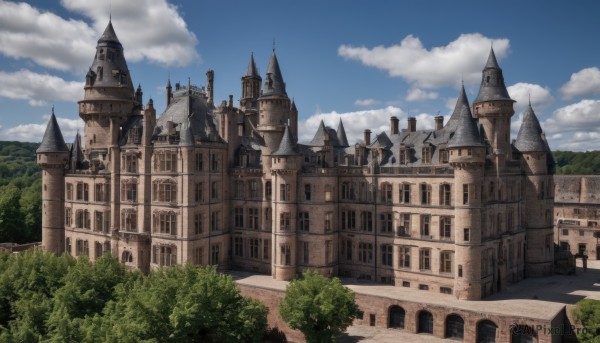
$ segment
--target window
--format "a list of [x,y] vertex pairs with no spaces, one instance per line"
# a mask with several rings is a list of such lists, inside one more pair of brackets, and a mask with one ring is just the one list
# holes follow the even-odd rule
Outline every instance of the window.
[[155,151],[154,166],[154,170],[160,172],[177,172],[177,151]]
[[280,264],[285,265],[291,265],[291,252],[290,245],[288,244],[281,244],[280,247],[280,253],[281,251],[280,258]]
[[75,225],[76,228],[90,229],[90,218],[89,211],[87,210],[77,210],[76,212]]
[[263,259],[268,260],[270,257],[270,247],[269,240],[263,240]]
[[468,205],[469,201],[469,185],[467,184],[463,184],[463,205]]
[[431,263],[430,265],[431,259],[431,250],[429,249],[420,249],[419,252],[419,269],[422,270],[431,270]]
[[445,240],[451,240],[451,217],[442,216],[441,218],[440,216],[440,239]]
[[400,246],[399,249],[399,260],[398,267],[401,268],[405,268],[409,269],[410,267],[410,252],[411,248],[407,246]]
[[463,272],[462,265],[458,265],[458,277],[462,277],[463,276]]
[[89,244],[87,240],[82,240],[78,239],[77,241],[76,239],[76,256],[89,256]]
[[344,258],[348,261],[352,261],[353,249],[353,244],[352,240],[344,240],[343,239],[341,248],[342,250],[341,254],[343,258]]
[[137,200],[137,185],[134,180],[127,180],[129,181],[124,181],[122,185],[122,195],[123,201],[136,202]]
[[310,255],[309,246],[309,242],[307,242],[303,241],[302,243],[301,241],[302,251],[302,258],[303,264],[308,265],[309,263]]
[[195,213],[194,216],[194,233],[195,235],[199,235],[203,233],[203,225],[204,217],[202,213]]
[[204,248],[202,247],[195,247],[193,251],[193,260],[194,264],[199,265],[204,265]]
[[331,263],[333,259],[332,255],[333,251],[333,245],[331,240],[326,240],[325,243],[325,262],[326,264],[330,264]]
[[299,212],[298,214],[299,226],[299,230],[301,231],[308,232],[310,228],[309,212]]
[[220,259],[220,244],[213,244],[211,247],[211,263],[212,265],[216,265],[219,263]]
[[267,181],[265,184],[265,196],[267,200],[269,200],[271,199],[272,191],[272,185],[271,181]]
[[234,227],[240,228],[244,227],[243,226],[244,209],[241,207],[238,207],[234,208]]
[[402,284],[403,287],[410,287],[410,282],[408,281],[403,281]]
[[283,212],[281,213],[280,214],[280,230],[283,231],[288,231],[291,229],[290,222],[290,213],[288,212]]
[[137,213],[134,211],[123,211],[121,215],[121,222],[122,227],[125,231],[132,232],[137,232]]
[[169,211],[171,212],[160,212],[154,213],[153,217],[153,221],[154,233],[168,234],[172,234],[172,235],[176,234],[176,220],[177,216],[176,216],[175,212]]
[[153,201],[160,202],[169,202],[173,203],[176,202],[177,196],[177,184],[170,180],[162,181],[154,182],[153,187]]
[[220,167],[221,161],[220,162],[221,157],[220,154],[214,153],[211,156],[211,172],[218,172],[220,171]]
[[107,198],[105,196],[105,186],[109,186],[101,183],[98,184],[95,184],[94,196],[96,202],[102,202],[107,201]]
[[393,189],[392,184],[388,183],[383,183],[381,186],[381,201],[384,203],[388,203],[388,204],[392,203],[393,191]]
[[260,196],[259,182],[256,180],[253,180],[249,181],[249,197],[252,199],[258,199]]
[[326,214],[325,212],[324,223],[324,228],[325,232],[328,232],[332,230],[332,223],[333,213],[331,212],[327,212]]
[[94,251],[95,257],[96,259],[100,258],[103,254],[103,246],[100,242],[96,241],[94,245]]
[[201,182],[195,184],[195,201],[198,202],[202,202],[204,201],[203,194],[203,183]]
[[430,234],[430,219],[431,219],[430,215],[421,215],[421,225],[420,232],[422,237],[429,238]]
[[564,236],[568,236],[569,232],[568,229],[562,229],[562,235]]
[[423,147],[422,152],[422,163],[426,164],[431,163],[431,154],[432,148],[429,146],[425,146],[427,147]]
[[410,236],[411,234],[411,214],[409,213],[401,213],[400,216],[400,225],[398,229],[398,235],[401,236]]
[[467,242],[470,240],[470,229],[468,228],[464,228],[463,231],[463,239],[466,243]]
[[393,255],[393,246],[389,244],[385,244],[381,245],[381,264],[385,266],[390,266],[390,268],[393,264],[393,259],[392,261]]
[[291,185],[289,184],[280,183],[280,200],[283,201],[291,201]]
[[221,230],[220,223],[221,219],[220,215],[220,211],[213,211],[211,214],[211,232],[217,231]]
[[409,204],[410,202],[410,188],[411,190],[410,184],[406,183],[402,183],[400,189],[400,203],[405,204]]
[[446,150],[441,150],[440,149],[439,154],[440,163],[448,163],[449,159],[448,158],[448,151]]
[[325,184],[324,196],[325,194],[325,201],[327,201],[328,202],[333,200],[332,197],[332,192],[331,185],[327,184],[326,186]]
[[350,182],[344,182],[342,183],[341,192],[341,196],[342,200],[353,200],[355,199],[355,195],[354,184]]
[[234,256],[241,257],[243,257],[244,256],[243,251],[243,238],[241,237],[235,237],[234,240]]
[[72,253],[72,247],[71,238],[67,237],[65,240],[65,250],[67,254],[71,255]]
[[372,263],[373,255],[373,245],[370,243],[359,243],[359,262],[364,263]]
[[452,288],[448,287],[440,287],[440,293],[445,294],[452,294]]
[[419,284],[418,289],[421,290],[429,290],[429,286],[425,284]]
[[203,154],[201,153],[196,153],[195,156],[196,160],[195,161],[195,170],[198,171],[203,171]]
[[495,186],[494,182],[490,182],[489,187],[489,198],[490,200],[494,200],[495,198]]
[[89,185],[86,183],[78,183],[76,189],[76,200],[83,201],[88,201],[89,199]]
[[236,180],[234,184],[234,198],[241,199],[243,199],[244,195],[244,182],[240,180]]
[[451,204],[451,186],[448,184],[441,184],[440,187],[440,205],[445,206],[450,206]]
[[306,202],[311,200],[311,191],[312,185],[310,184],[305,184],[304,187],[304,192]]
[[72,224],[72,209],[70,208],[65,208],[65,225],[66,227],[70,227]]
[[429,205],[431,202],[431,185],[426,184],[422,184],[420,185],[421,197],[421,204],[425,205]]
[[258,230],[259,228],[259,222],[258,224],[259,217],[259,209],[257,208],[248,208],[248,224],[247,224],[249,229]]
[[450,251],[442,251],[440,254],[440,273],[451,273],[453,272],[452,267],[453,263],[452,258],[452,252]]
[[133,256],[131,252],[129,251],[123,251],[121,262],[124,263],[133,263]]
[[66,200],[72,200],[73,196],[73,185],[71,183],[67,183],[66,186]]
[[406,148],[400,148],[399,153],[399,164],[406,164],[409,162],[408,155],[408,149]]
[[123,156],[123,163],[124,171],[128,173],[137,173],[138,171],[137,161],[138,159],[137,155],[133,154],[128,154]]
[[162,266],[170,266],[176,264],[176,246],[155,245],[153,248],[153,263]]
[[373,228],[373,219],[372,212],[370,211],[361,211],[361,227],[363,231],[372,232]]
[[342,210],[342,219],[341,217],[342,223],[342,229],[344,229],[355,230],[356,226],[356,215],[355,217],[356,212],[353,210]]
[[393,231],[393,213],[389,212],[385,212],[387,213],[381,213],[380,216],[380,232],[383,233],[392,233]]
[[219,198],[219,183],[218,181],[214,181],[212,182],[211,183],[211,200],[218,200]]

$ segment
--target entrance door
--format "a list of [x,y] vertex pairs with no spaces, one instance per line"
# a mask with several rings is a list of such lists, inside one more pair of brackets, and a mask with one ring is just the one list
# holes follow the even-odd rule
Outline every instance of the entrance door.
[[422,312],[419,312],[418,320],[419,318],[418,327],[418,333],[424,333],[433,334],[433,317],[431,313],[427,311],[420,311]]

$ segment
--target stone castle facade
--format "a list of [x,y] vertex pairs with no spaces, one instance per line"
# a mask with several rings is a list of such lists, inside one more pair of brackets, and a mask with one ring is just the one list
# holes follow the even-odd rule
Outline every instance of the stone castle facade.
[[360,278],[439,293],[449,293],[460,299],[478,300],[526,277],[551,275],[553,271],[553,187],[554,160],[535,114],[529,105],[517,138],[511,142],[510,127],[514,101],[509,96],[493,49],[483,70],[479,94],[471,107],[462,88],[451,118],[444,125],[442,117],[435,117],[435,130],[417,131],[415,118],[409,118],[407,128],[400,130],[398,118],[391,117],[390,130],[373,136],[365,129],[364,140],[350,146],[341,120],[336,130],[321,124],[310,143],[298,144],[298,110],[288,96],[275,51],[271,56],[264,81],[258,73],[252,55],[245,75],[241,77],[242,95],[237,108],[232,98],[215,105],[213,97],[214,72],[208,70],[206,87],[166,84],[167,109],[158,117],[151,99],[144,105],[140,86],[135,91],[119,41],[110,22],[98,43],[86,80],[84,98],[79,103],[79,112],[86,125],[82,136],[78,135],[70,149],[65,143],[53,113],[37,153],[43,172],[43,247],[50,251],[88,256],[92,260],[109,251],[127,266],[144,270],[186,262],[269,274],[277,280],[289,280],[308,268],[324,274]]

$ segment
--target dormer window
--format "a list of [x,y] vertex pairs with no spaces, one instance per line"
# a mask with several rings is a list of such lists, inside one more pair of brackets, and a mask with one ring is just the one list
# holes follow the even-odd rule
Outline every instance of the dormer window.
[[432,150],[431,146],[424,146],[422,150],[422,163],[426,164],[431,163],[431,154]]
[[399,153],[399,164],[407,164],[408,162],[408,149],[405,147],[401,147]]
[[441,150],[440,149],[439,154],[440,163],[448,163],[449,159],[448,155],[448,151],[446,150]]

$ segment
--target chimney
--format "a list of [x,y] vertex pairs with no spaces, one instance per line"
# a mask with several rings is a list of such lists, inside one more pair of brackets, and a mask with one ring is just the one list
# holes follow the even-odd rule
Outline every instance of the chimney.
[[364,132],[364,137],[365,145],[370,145],[371,141],[371,130],[367,129]]
[[441,130],[443,127],[443,120],[444,120],[443,116],[442,116],[439,115],[434,117],[435,125],[435,130]]
[[233,108],[233,95],[229,95],[229,102],[228,104],[229,108]]
[[394,135],[398,134],[399,132],[399,119],[395,116],[393,116],[390,118],[391,122],[391,134]]
[[408,120],[408,131],[411,132],[415,132],[416,130],[416,118],[414,117],[409,117]]

